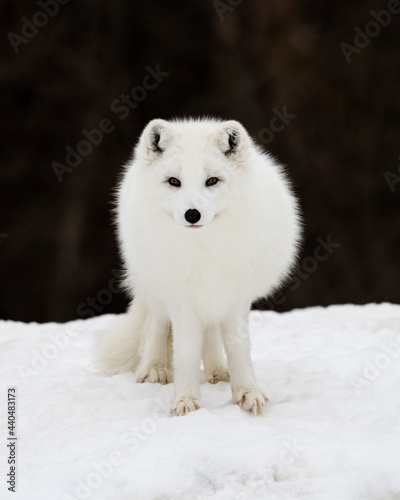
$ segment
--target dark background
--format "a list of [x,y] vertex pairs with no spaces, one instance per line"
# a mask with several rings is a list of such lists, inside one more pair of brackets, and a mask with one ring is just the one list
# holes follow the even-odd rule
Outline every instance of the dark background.
[[[297,278],[288,283],[283,295],[260,305],[282,311],[297,307],[338,303],[399,302],[400,194],[400,171],[400,14],[393,14],[386,27],[367,26],[374,37],[357,39],[360,47],[348,63],[339,45],[344,42],[355,46],[356,27],[364,33],[368,22],[375,20],[370,11],[387,10],[390,2],[273,0],[269,1],[155,0],[71,1],[59,6],[59,11],[45,23],[36,13],[44,10],[38,2],[6,0],[0,4],[1,33],[0,152],[1,179],[0,254],[1,318],[28,321],[63,321],[102,312],[123,312],[127,302],[122,293],[115,293],[113,276],[120,267],[110,213],[113,186],[143,127],[150,119],[207,114],[241,121],[255,139],[262,138],[265,146],[286,166],[301,201],[306,228]],[[65,165],[67,145],[74,149],[85,138],[82,131],[96,129],[103,118],[109,118],[115,128],[70,172],[63,173],[61,183],[52,166],[55,161]],[[169,75],[141,100],[125,119],[110,108],[114,101],[142,84],[149,68],[157,68]],[[38,33],[14,49],[9,38],[11,32],[21,37],[25,19],[39,21]],[[293,118],[272,137],[270,120],[285,109]],[[329,237],[338,245],[326,259],[313,258],[314,250]]]

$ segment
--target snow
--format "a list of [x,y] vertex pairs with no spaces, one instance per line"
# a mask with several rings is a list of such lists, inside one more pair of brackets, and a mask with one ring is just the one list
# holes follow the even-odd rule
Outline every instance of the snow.
[[[6,405],[7,387],[17,386],[17,493],[7,492],[5,460],[1,461],[0,497],[28,500],[68,500],[77,499],[130,500],[205,499],[228,500],[264,499],[273,500],[400,500],[400,305],[370,304],[365,306],[348,305],[296,310],[284,313],[252,311],[250,318],[253,359],[258,382],[270,399],[271,405],[263,416],[253,417],[230,403],[230,384],[221,382],[216,385],[202,384],[203,408],[184,417],[171,417],[169,413],[173,392],[173,385],[137,384],[133,373],[104,377],[93,369],[92,350],[99,333],[114,322],[117,316],[109,315],[62,324],[27,324],[9,321],[0,322],[2,415]],[[6,450],[7,416],[5,410],[0,422],[4,457]]]

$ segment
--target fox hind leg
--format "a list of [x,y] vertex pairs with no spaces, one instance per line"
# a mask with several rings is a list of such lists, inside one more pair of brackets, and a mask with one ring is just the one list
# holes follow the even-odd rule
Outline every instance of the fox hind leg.
[[219,328],[215,327],[208,327],[204,334],[204,339],[203,343],[202,356],[204,367],[204,372],[206,381],[213,384],[217,383],[221,381],[229,382],[230,378],[223,352],[221,333]]

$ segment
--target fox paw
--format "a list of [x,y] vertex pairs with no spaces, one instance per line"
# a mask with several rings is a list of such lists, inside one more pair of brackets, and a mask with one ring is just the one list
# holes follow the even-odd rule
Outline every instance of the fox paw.
[[264,413],[266,404],[269,402],[268,398],[257,388],[238,388],[234,393],[233,398],[233,402],[239,405],[239,407],[250,412],[255,416]]
[[215,384],[221,381],[228,382],[230,381],[230,378],[228,370],[224,367],[218,367],[214,369],[213,369],[211,373],[206,376],[207,381],[212,384]]
[[201,408],[201,404],[199,400],[192,398],[176,398],[173,409],[171,411],[171,416],[183,416],[192,411],[195,411]]
[[167,368],[156,366],[151,366],[147,367],[139,368],[136,375],[136,379],[138,383],[142,383],[146,382],[153,383],[159,383],[163,385],[169,383],[169,374]]

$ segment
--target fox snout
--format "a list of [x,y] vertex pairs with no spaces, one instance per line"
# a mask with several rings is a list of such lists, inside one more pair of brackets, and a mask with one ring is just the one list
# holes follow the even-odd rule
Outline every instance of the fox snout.
[[188,209],[185,213],[185,220],[191,224],[196,224],[201,218],[201,213],[196,209]]

